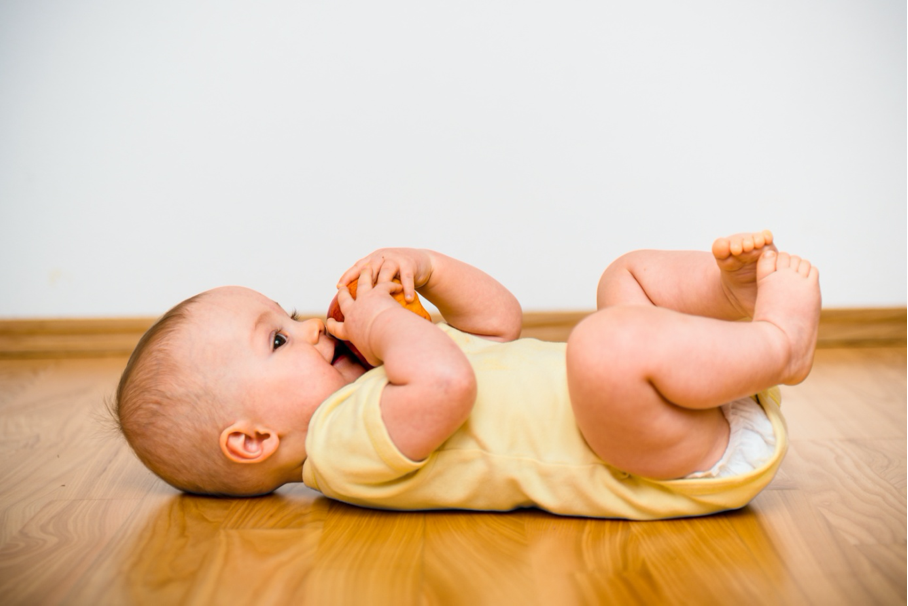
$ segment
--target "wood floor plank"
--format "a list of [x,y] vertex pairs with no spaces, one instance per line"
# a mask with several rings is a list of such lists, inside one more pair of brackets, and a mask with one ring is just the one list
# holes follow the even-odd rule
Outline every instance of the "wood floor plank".
[[906,419],[906,367],[905,348],[880,348],[872,350],[844,349],[818,350],[813,371],[805,382],[793,387],[782,386],[783,402],[782,409],[790,427],[798,428],[792,432],[793,439],[905,439]]
[[853,604],[898,603],[891,588],[880,582],[885,579],[879,572],[858,569],[847,551],[853,548],[839,539],[835,530],[813,503],[809,493],[799,490],[765,492],[754,507],[761,516],[763,526],[779,553],[779,563],[784,565],[802,593],[809,597],[810,602],[818,604]]
[[[154,521],[179,497],[161,492],[153,492],[139,500],[135,510],[108,544],[89,565],[79,580],[62,600],[61,604],[117,605],[121,604],[174,603],[179,602],[156,601],[160,595],[154,591],[161,585],[159,574],[153,583],[140,572],[148,569],[144,562],[157,561],[159,569],[167,570],[166,578],[174,577],[168,568],[174,556],[170,553],[153,553],[145,550],[152,543],[147,535],[161,529]],[[171,587],[179,584],[167,582],[164,586]],[[166,598],[175,597],[172,591]]]
[[427,604],[445,604],[471,606],[482,603],[538,604],[533,567],[529,558],[524,516],[522,512],[500,514],[490,513],[434,512],[425,515],[424,578]]
[[[753,548],[761,545],[766,551],[772,549],[757,537],[749,537],[749,541],[743,540],[739,528],[742,518],[752,517],[753,513],[745,511],[725,514],[694,520],[676,520],[637,524],[626,522],[629,530],[619,544],[608,546],[597,559],[599,563],[594,569],[596,574],[587,580],[596,593],[619,603],[685,603],[708,604],[747,603],[754,595],[770,601],[778,600],[777,590],[785,577],[784,570],[777,565],[766,566],[777,561],[761,553],[755,555]],[[611,529],[591,524],[596,545],[606,543]]]
[[869,568],[877,572],[885,579],[886,583],[892,590],[892,594],[898,597],[892,602],[905,601],[906,595],[905,575],[906,567],[906,549],[904,544],[887,544],[859,545],[855,550],[862,555]]
[[316,503],[316,500],[325,501],[325,498],[314,491],[309,491],[309,494],[297,495],[290,495],[278,493],[255,499],[236,499],[228,515],[221,524],[222,529],[299,529],[311,522],[314,510],[319,510],[327,503]]
[[140,502],[136,500],[107,499],[103,500],[60,500],[48,502],[12,537],[0,549],[0,593],[8,603],[37,604],[57,604],[81,578],[93,560],[105,549]]
[[[851,569],[848,564],[824,519],[815,514],[813,507],[801,490],[763,492],[759,500],[751,506],[763,520],[762,525],[779,555],[777,562],[784,562],[801,593],[811,597],[811,602],[818,604],[833,604],[846,603],[857,596],[845,594],[843,587],[837,586],[837,580]],[[859,597],[864,598],[865,594],[861,593]]]
[[200,580],[200,571],[206,568],[217,544],[222,522],[230,515],[235,502],[227,500],[156,494],[150,501],[156,504],[144,517],[135,521],[135,529],[118,547],[114,558],[98,563],[92,575],[110,578],[117,575],[117,590],[106,589],[108,597],[124,599],[118,603],[173,604],[185,603],[194,592]]
[[217,534],[183,603],[188,605],[233,604],[314,604],[304,585],[317,563],[318,535],[304,528],[296,530],[245,529],[225,530]]
[[[553,516],[540,512],[531,510],[523,513],[524,518],[527,546],[527,556],[533,572],[539,604],[578,604],[583,602],[583,584],[577,575],[585,572],[588,567],[583,551],[584,542],[581,538],[589,521],[572,518]],[[613,525],[616,530],[621,527],[619,523],[608,521],[596,521],[604,524]]]
[[[110,362],[82,361],[73,364],[51,363],[29,366],[24,379],[16,384],[14,394],[1,404],[0,429],[1,442],[16,445],[4,448],[5,463],[0,469],[0,481],[5,486],[17,486],[18,490],[7,494],[0,516],[0,545],[21,528],[23,523],[51,500],[100,498],[99,492],[87,488],[96,486],[98,478],[113,459],[122,456],[122,444],[103,435],[104,431],[97,423],[97,415],[109,388]],[[134,498],[142,494],[125,492],[119,483],[110,496],[123,499]],[[12,363],[6,362],[2,365],[9,369]],[[145,491],[151,484],[145,480]]]
[[314,504],[313,512],[322,511],[323,525],[313,563],[302,588],[306,604],[360,604],[365,600],[377,604],[419,604],[423,577],[423,545],[425,533],[425,514],[368,510],[325,500],[320,500]]
[[801,489],[808,495],[813,506],[839,535],[851,544],[887,544],[904,541],[906,534],[906,505],[903,497],[893,489],[890,483],[875,473],[872,468],[861,460],[860,453],[849,441],[827,441],[804,440],[792,445],[786,464],[801,480]]
[[21,397],[22,392],[32,386],[38,384],[42,376],[51,371],[60,362],[53,360],[0,360],[0,406],[4,406],[4,411]]
[[887,482],[896,489],[906,489],[906,474],[908,474],[908,467],[906,463],[905,441],[900,439],[869,439],[865,440],[849,440],[849,450],[880,478]]

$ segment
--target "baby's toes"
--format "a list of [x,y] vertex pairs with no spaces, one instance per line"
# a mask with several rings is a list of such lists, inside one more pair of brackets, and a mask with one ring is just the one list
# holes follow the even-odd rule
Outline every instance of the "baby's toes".
[[741,243],[743,253],[748,253],[752,251],[755,247],[755,243],[753,238],[750,234],[742,238]]
[[717,260],[724,260],[731,255],[729,238],[721,237],[714,241],[712,248],[712,253]]
[[801,259],[799,265],[797,266],[797,270],[800,275],[806,278],[810,275],[811,269],[811,263],[805,259]]
[[757,262],[756,272],[758,281],[776,270],[778,256],[775,251],[770,250],[763,253],[760,257]]
[[784,252],[779,252],[777,257],[776,268],[777,270],[781,270],[788,269],[791,265],[791,261],[792,257],[788,253]]
[[739,256],[744,252],[743,239],[740,235],[732,236],[729,240],[729,247],[730,251],[733,256]]
[[753,233],[753,240],[755,248],[762,248],[766,243],[764,232]]

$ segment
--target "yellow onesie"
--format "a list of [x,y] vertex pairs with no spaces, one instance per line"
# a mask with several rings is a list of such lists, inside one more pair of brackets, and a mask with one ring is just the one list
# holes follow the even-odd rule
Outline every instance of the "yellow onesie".
[[471,416],[453,435],[423,461],[413,461],[402,455],[393,443],[381,419],[380,398],[388,379],[383,367],[375,368],[323,401],[311,419],[306,445],[308,456],[303,468],[304,484],[338,500],[368,507],[407,510],[436,509],[507,510],[535,506],[560,515],[648,520],[701,515],[743,507],[772,480],[787,450],[787,431],[779,409],[778,388],[755,395],[771,423],[777,441],[770,460],[748,473],[727,477],[661,481],[630,475],[604,463],[586,444],[576,424],[568,395],[565,364],[565,344],[524,339],[501,344],[464,333],[445,324],[438,324],[468,356],[477,378],[478,394]]

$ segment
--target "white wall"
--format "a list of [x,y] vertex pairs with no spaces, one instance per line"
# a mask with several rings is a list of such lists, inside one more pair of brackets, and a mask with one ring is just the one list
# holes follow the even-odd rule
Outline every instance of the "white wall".
[[820,267],[826,307],[905,305],[906,295],[906,11],[904,1],[838,0],[755,2],[698,1],[348,2],[304,1],[237,2],[5,1],[0,4],[0,317],[157,315],[188,295],[223,283],[247,284],[304,313],[324,310],[340,273],[361,255],[381,245],[432,246],[485,268],[515,292],[528,310],[592,309],[597,276],[612,258],[632,248],[707,248],[716,235],[770,227],[783,247],[810,258]]

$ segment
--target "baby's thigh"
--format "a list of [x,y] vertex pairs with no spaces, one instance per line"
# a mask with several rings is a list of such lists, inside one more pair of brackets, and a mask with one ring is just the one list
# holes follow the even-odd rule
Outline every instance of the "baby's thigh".
[[694,410],[675,405],[664,398],[647,378],[647,366],[633,340],[633,335],[622,335],[611,327],[603,327],[604,320],[596,314],[580,324],[570,337],[567,349],[567,376],[572,406],[580,430],[591,449],[608,464],[633,474],[660,479],[678,478],[709,467],[710,458],[718,459],[724,451],[728,436],[728,425],[719,409]]

